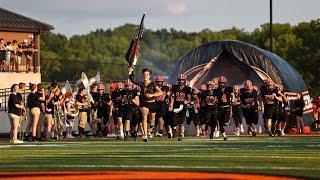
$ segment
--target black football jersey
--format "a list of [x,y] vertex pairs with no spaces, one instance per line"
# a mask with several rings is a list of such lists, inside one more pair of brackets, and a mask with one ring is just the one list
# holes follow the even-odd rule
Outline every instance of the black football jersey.
[[218,106],[226,106],[231,105],[232,101],[232,98],[233,88],[229,86],[228,86],[223,89],[218,88],[218,89],[215,90],[215,93],[217,97],[218,102]]
[[279,96],[278,91],[277,89],[270,90],[265,86],[261,86],[260,90],[261,94],[261,97],[265,106],[275,106],[277,102],[277,100],[274,96],[273,93],[274,93],[278,96]]
[[115,108],[121,108],[122,106],[122,92],[123,92],[122,90],[120,91],[121,90],[117,90],[113,92],[111,96],[112,98],[113,103]]
[[202,98],[206,106],[207,105],[216,105],[217,103],[217,98],[216,91],[214,90],[207,90],[202,93]]
[[124,91],[123,89],[122,96],[122,104],[125,108],[128,107],[128,108],[133,106],[133,102],[132,101],[137,95],[136,91],[127,89],[125,89]]
[[169,98],[168,94],[169,90],[169,87],[165,86],[163,86],[162,85],[161,90],[163,94],[163,95],[156,97],[156,101],[159,103],[168,104],[169,102]]
[[173,107],[176,108],[177,108],[182,104],[184,104],[184,101],[187,100],[187,96],[190,95],[191,95],[192,91],[191,87],[185,86],[181,89],[178,85],[174,85],[172,88],[172,97],[174,101]]
[[257,95],[258,94],[256,90],[248,91],[246,89],[242,88],[240,91],[240,93],[241,105],[248,108],[256,107],[258,106]]

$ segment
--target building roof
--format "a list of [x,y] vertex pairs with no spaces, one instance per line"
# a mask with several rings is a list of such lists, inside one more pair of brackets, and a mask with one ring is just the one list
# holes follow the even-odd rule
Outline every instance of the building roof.
[[22,15],[16,13],[2,8],[0,6],[0,31],[5,31],[24,32],[36,32],[49,31],[54,29],[54,27],[53,26],[39,21]]

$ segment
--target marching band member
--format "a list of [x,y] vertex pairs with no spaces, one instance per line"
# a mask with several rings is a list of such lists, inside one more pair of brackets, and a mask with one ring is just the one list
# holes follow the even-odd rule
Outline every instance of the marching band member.
[[18,140],[17,136],[18,132],[20,117],[24,111],[25,112],[26,112],[26,108],[24,106],[21,98],[18,94],[19,90],[19,86],[17,84],[13,84],[11,88],[11,93],[9,97],[8,104],[8,114],[10,121],[11,126],[10,133],[10,142],[13,142],[14,144],[23,143],[23,141]]
[[[74,119],[76,115],[70,115],[73,114],[76,112],[78,112],[78,109],[75,108],[73,103],[71,102],[74,102],[73,98],[73,94],[70,92],[68,92],[65,94],[64,105],[66,113],[66,127],[67,125],[66,132],[66,138],[75,138],[72,135],[72,130],[74,126]],[[83,137],[83,134],[79,134],[82,135]]]
[[38,125],[40,117],[41,112],[40,109],[41,105],[41,101],[44,101],[45,99],[45,95],[43,91],[42,95],[41,97],[39,93],[37,93],[37,85],[35,84],[31,84],[30,87],[31,91],[29,95],[28,96],[27,101],[28,107],[30,111],[32,120],[29,122],[31,122],[32,132],[32,141],[37,141],[36,138]]
[[[162,95],[162,92],[160,88],[151,80],[151,76],[152,72],[150,69],[146,68],[142,70],[142,74],[144,81],[139,83],[135,82],[133,74],[130,75],[130,80],[135,84],[141,87],[141,108],[142,120],[143,140],[144,142],[148,142],[148,134],[149,134],[149,137],[152,137],[154,129],[155,123],[156,105],[155,98]],[[150,115],[150,128],[149,133],[148,132],[148,125],[147,123],[148,115]]]
[[45,139],[48,140],[50,139],[50,133],[52,129],[52,125],[54,124],[53,120],[54,112],[54,89],[48,88],[46,94],[46,106],[45,113],[46,111],[45,120],[46,125],[45,132]]
[[80,138],[84,138],[85,137],[84,130],[86,126],[88,117],[89,105],[90,105],[88,100],[88,96],[87,92],[85,88],[81,87],[81,89],[80,87],[78,93],[76,96],[76,104],[79,109],[79,115],[78,113],[79,120],[78,129]]

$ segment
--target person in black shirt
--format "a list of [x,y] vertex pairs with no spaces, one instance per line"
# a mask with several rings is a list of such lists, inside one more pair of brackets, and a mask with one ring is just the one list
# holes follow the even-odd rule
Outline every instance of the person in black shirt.
[[112,92],[112,95],[111,95],[113,103],[114,123],[116,125],[117,133],[117,139],[122,139],[124,138],[123,125],[123,111],[124,111],[122,103],[122,95],[124,87],[124,84],[121,82],[119,82],[118,81],[116,90]]
[[259,107],[258,100],[258,93],[254,88],[252,83],[249,79],[244,82],[244,86],[241,90],[240,88],[240,93],[241,107],[243,115],[245,118],[248,128],[248,134],[250,134],[251,133],[255,138],[256,134],[257,130],[256,131],[256,126],[258,123],[259,114],[258,113],[258,105]]
[[217,132],[217,124],[218,126],[217,117],[217,98],[214,87],[214,82],[212,81],[208,81],[207,84],[207,90],[205,90],[202,94],[202,95],[201,99],[203,99],[205,109],[203,113],[204,113],[204,121],[207,126],[210,126],[211,130],[210,135],[210,139],[217,135],[215,135]]
[[125,140],[128,140],[131,124],[131,121],[137,122],[139,120],[135,120],[132,118],[136,118],[135,113],[137,112],[133,111],[139,106],[139,96],[138,96],[136,91],[133,90],[133,85],[130,80],[126,80],[125,85],[125,89],[123,90],[122,97],[122,104],[125,111],[123,113],[124,126],[125,136]]
[[[96,136],[97,126],[97,120],[98,122],[97,114],[99,93],[98,90],[98,84],[94,84],[91,86],[91,90],[90,93],[92,97],[94,102],[91,102],[90,116],[88,117],[88,121],[91,127],[91,131],[93,136],[95,137]],[[89,119],[91,119],[91,123],[90,121]]]
[[162,90],[163,94],[163,95],[156,97],[157,109],[156,115],[157,123],[158,128],[157,129],[155,135],[159,137],[162,137],[163,133],[164,123],[165,123],[164,120],[168,110],[169,106],[169,95],[168,97],[169,91],[169,87],[165,85],[164,84],[164,78],[160,76],[158,76],[155,78],[155,82],[160,89]]
[[223,76],[221,76],[218,81],[218,89],[215,90],[215,93],[217,97],[218,103],[218,113],[217,118],[218,116],[219,125],[221,133],[224,138],[225,142],[227,139],[227,138],[224,127],[225,126],[229,124],[232,114],[232,100],[234,96],[233,88],[229,86],[226,86],[227,82],[227,78]]
[[283,98],[279,97],[278,91],[275,86],[275,84],[271,78],[269,78],[265,80],[265,85],[260,87],[261,97],[261,98],[263,102],[263,106],[264,112],[263,116],[265,121],[265,125],[269,134],[270,138],[274,136],[272,129],[274,128],[276,121],[275,117],[276,117],[275,111],[276,109],[277,101],[282,101],[282,99]]
[[45,93],[43,92],[41,97],[39,93],[37,93],[37,85],[35,84],[31,84],[30,86],[31,90],[30,94],[28,96],[27,101],[28,107],[31,113],[32,123],[32,140],[36,142],[36,138],[38,126],[41,111],[40,110],[41,105],[41,101],[45,101]]
[[240,134],[240,130],[242,125],[242,121],[243,115],[240,105],[241,104],[240,93],[240,86],[238,85],[234,85],[233,87],[234,93],[234,97],[232,103],[232,116],[235,122],[236,129],[235,132],[236,136],[239,136]]
[[76,104],[79,109],[79,115],[78,113],[79,120],[78,129],[80,137],[83,138],[85,137],[84,130],[86,126],[88,118],[88,112],[90,109],[90,103],[88,97],[88,93],[84,87],[81,87],[79,90],[77,95],[76,96]]
[[[42,100],[38,100],[40,101],[40,113],[39,120],[37,128],[37,133],[36,138],[39,139],[41,138],[41,133],[42,135],[41,128],[42,130],[41,126],[43,126],[44,117],[45,113],[45,100],[46,99]],[[40,97],[44,97],[45,98],[45,94],[45,90],[42,84],[40,83],[38,84],[37,85],[37,90],[36,94]]]
[[22,102],[22,101],[21,97],[17,95],[19,91],[19,87],[17,84],[13,84],[11,88],[11,92],[12,92],[9,97],[8,106],[8,114],[10,121],[11,126],[10,131],[10,141],[16,144],[17,143],[23,143],[23,141],[18,140],[17,136],[20,118],[23,112],[26,112],[26,110]]
[[184,122],[186,119],[186,115],[187,105],[190,103],[191,99],[191,95],[192,91],[191,87],[186,86],[186,77],[184,74],[180,74],[178,78],[178,84],[172,86],[171,95],[171,100],[169,108],[169,111],[173,111],[173,115],[172,119],[171,128],[175,129],[177,125],[179,129],[179,134],[178,141],[182,141],[184,137]]
[[[130,80],[141,88],[141,106],[142,122],[143,140],[144,142],[148,142],[148,134],[150,138],[154,135],[153,134],[155,124],[156,106],[155,98],[162,95],[163,94],[160,88],[151,80],[151,76],[152,72],[149,68],[142,69],[142,75],[145,81],[141,82],[136,82],[132,73],[130,76]],[[148,119],[148,115],[150,115],[149,122],[150,120],[150,125],[149,134],[148,131],[148,125],[147,121]]]
[[105,134],[107,137],[107,123],[110,119],[112,116],[112,99],[110,94],[105,92],[105,87],[102,83],[98,85],[98,95],[99,95],[96,102],[97,102],[97,135],[101,136],[102,134],[102,123],[104,124],[105,128]]
[[297,100],[295,100],[294,105],[294,109],[292,110],[295,116],[295,118],[297,126],[297,133],[300,134],[300,133],[303,134],[304,132],[304,124],[302,116],[303,118],[303,111],[305,104],[302,93],[297,93],[297,97],[296,95]]

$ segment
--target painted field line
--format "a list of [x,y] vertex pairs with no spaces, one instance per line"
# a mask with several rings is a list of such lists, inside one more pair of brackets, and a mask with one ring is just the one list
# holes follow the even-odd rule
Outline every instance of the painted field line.
[[[320,159],[320,156],[307,156],[309,157],[301,156],[269,156],[249,155],[218,155],[220,154],[214,155],[164,155],[103,155],[105,154],[99,155],[93,155],[89,153],[57,153],[53,155],[48,155],[38,156],[35,158],[44,157],[42,158],[51,157],[56,157],[59,155],[70,155],[72,156],[67,156],[62,158],[79,158],[78,155],[91,155],[89,156],[83,156],[83,158],[89,158],[87,157],[94,158],[191,158],[189,157],[196,158],[234,158],[238,159],[245,158],[258,158],[279,159]],[[33,155],[25,155],[17,156],[19,155],[15,156],[9,156],[9,157],[14,158],[23,158],[27,157],[31,158],[35,156]],[[0,157],[0,159],[8,159],[8,156],[6,157]]]
[[164,165],[87,165],[62,165],[46,164],[38,165],[22,164],[18,164],[16,165],[0,165],[0,168],[143,168],[170,169],[213,169],[226,170],[231,169],[229,170],[235,169],[244,170],[300,170],[315,171],[319,171],[320,169],[320,168],[311,167],[287,167],[281,166],[267,167],[259,166],[261,167],[253,166],[234,166],[230,167],[214,166],[186,166]]

